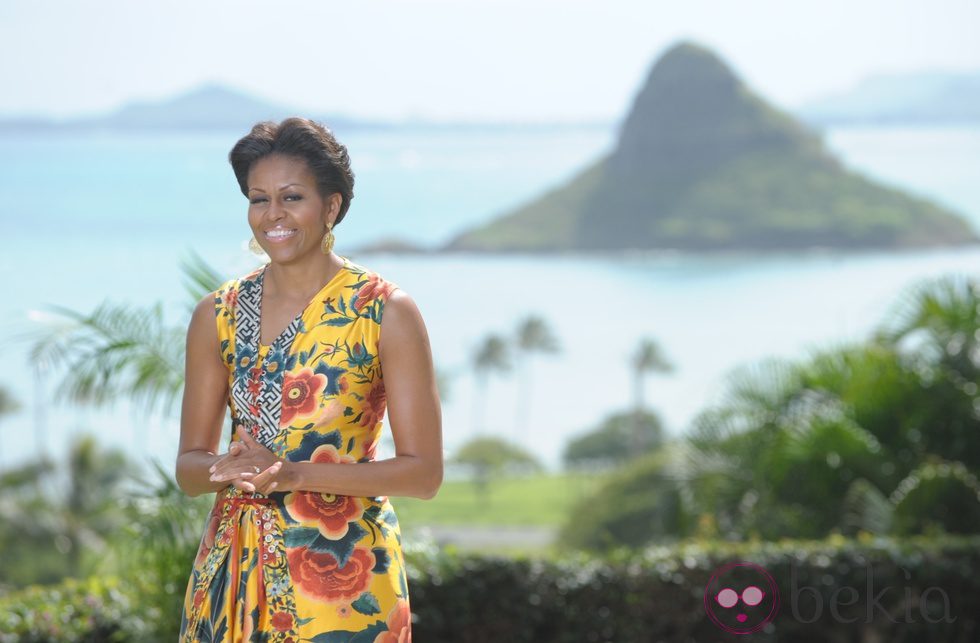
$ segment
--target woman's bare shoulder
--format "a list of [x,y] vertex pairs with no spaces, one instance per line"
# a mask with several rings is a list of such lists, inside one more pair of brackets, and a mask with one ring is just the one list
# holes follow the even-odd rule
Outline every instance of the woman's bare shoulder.
[[384,304],[384,312],[381,322],[381,335],[387,339],[397,343],[422,339],[427,340],[427,333],[423,316],[421,310],[412,295],[401,287],[397,287],[388,294]]

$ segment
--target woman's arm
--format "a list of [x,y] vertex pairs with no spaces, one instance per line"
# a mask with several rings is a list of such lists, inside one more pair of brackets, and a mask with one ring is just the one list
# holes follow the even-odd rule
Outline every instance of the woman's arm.
[[182,406],[180,438],[176,468],[176,480],[181,489],[191,497],[220,490],[230,485],[227,481],[210,482],[209,467],[223,456],[217,455],[228,398],[228,369],[221,361],[215,316],[214,293],[209,293],[198,303],[192,315],[187,334],[185,366],[185,381]]
[[379,461],[344,464],[285,461],[279,475],[278,491],[303,490],[355,496],[407,496],[429,499],[436,495],[443,479],[443,458],[441,410],[428,334],[421,314],[413,299],[400,288],[393,291],[385,302],[378,348],[386,392],[387,412],[396,450],[395,457]]

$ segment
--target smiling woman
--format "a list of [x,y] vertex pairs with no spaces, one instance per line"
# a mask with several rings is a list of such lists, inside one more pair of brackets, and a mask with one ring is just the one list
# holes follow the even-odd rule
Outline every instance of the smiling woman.
[[[246,198],[254,245],[268,256],[268,264],[226,282],[198,304],[188,330],[186,376],[177,471],[178,484],[190,495],[217,491],[186,590],[181,621],[181,642],[338,640],[411,641],[411,613],[399,524],[390,496],[434,497],[443,474],[441,416],[427,331],[418,308],[406,292],[367,267],[332,252],[334,226],[344,218],[354,193],[348,153],[325,127],[307,119],[291,118],[279,123],[261,122],[231,150],[230,160]],[[381,461],[375,458],[386,412],[389,416],[397,455]],[[226,404],[236,427],[226,453],[218,454]]]

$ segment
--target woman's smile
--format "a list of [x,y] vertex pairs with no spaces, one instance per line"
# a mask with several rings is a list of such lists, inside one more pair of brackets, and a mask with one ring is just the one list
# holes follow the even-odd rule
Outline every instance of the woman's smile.
[[294,236],[298,231],[297,229],[285,228],[276,228],[265,231],[266,239],[274,243],[282,242]]

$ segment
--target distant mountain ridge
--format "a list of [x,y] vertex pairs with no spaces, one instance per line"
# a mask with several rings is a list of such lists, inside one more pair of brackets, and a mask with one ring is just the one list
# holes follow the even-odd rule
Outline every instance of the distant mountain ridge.
[[[616,123],[610,120],[594,120],[550,123],[534,122],[437,121],[423,118],[400,120],[359,119],[339,114],[312,113],[308,110],[257,98],[244,91],[216,82],[207,82],[171,98],[155,101],[134,101],[103,115],[54,119],[35,116],[0,116],[0,131],[157,130],[175,129],[179,130],[238,129],[263,119],[280,120],[288,116],[301,114],[334,124],[337,129],[360,128],[524,128],[613,127]],[[849,124],[916,124],[920,125],[980,123],[980,72],[958,72],[931,71],[873,75],[852,89],[812,101],[792,111],[799,119],[817,126]]]
[[39,117],[12,117],[0,118],[0,131],[83,131],[226,130],[241,131],[262,120],[279,121],[287,117],[299,115],[319,120],[335,130],[412,128],[463,129],[494,127],[547,129],[552,128],[598,127],[606,130],[612,124],[605,121],[588,121],[547,124],[511,122],[492,123],[467,121],[444,122],[415,119],[396,121],[357,119],[337,114],[327,114],[259,99],[245,92],[217,83],[206,83],[172,98],[158,101],[135,101],[101,116],[71,118],[58,120]]
[[887,248],[980,243],[977,233],[959,216],[928,201],[873,182],[843,167],[826,149],[814,131],[753,93],[719,58],[705,47],[686,41],[670,47],[653,65],[620,129],[616,146],[563,184],[484,225],[458,235],[441,249],[449,251],[532,252],[645,249],[715,250],[756,250],[821,247],[844,248]]
[[[308,110],[300,110],[258,99],[244,92],[215,83],[206,83],[180,95],[161,101],[137,101],[101,116],[56,120],[36,118],[9,118],[0,120],[0,129],[81,131],[88,130],[130,131],[135,130],[182,130],[247,129],[260,120],[280,120],[289,116],[300,114],[323,119],[323,115],[308,114]],[[329,117],[330,126],[344,127],[354,125],[354,120],[334,115]]]
[[956,73],[937,71],[872,75],[865,79],[852,89],[813,101],[794,112],[808,122],[821,125],[879,125],[905,124],[909,125],[980,124],[980,71]]

